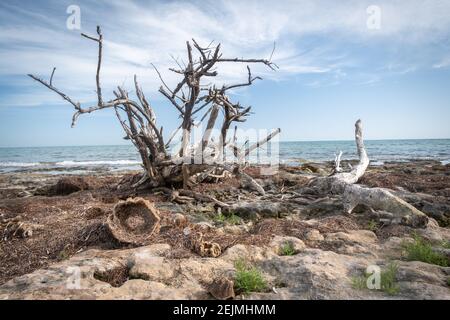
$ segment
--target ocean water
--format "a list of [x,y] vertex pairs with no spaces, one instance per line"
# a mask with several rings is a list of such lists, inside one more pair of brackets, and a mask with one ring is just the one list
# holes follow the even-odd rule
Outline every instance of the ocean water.
[[[32,147],[0,148],[0,172],[8,172],[27,171],[51,173],[81,173],[101,171],[112,171],[135,170],[140,168],[139,154],[132,145],[119,145],[115,146],[84,146],[50,147]],[[267,162],[270,154],[275,161],[286,164],[297,164],[309,161],[321,162],[333,160],[336,153],[343,151],[342,159],[357,159],[355,141],[299,141],[297,142],[283,142],[271,145],[271,151],[267,151],[267,146],[259,151],[259,156],[254,155],[250,158],[250,162]],[[380,165],[387,161],[407,161],[413,159],[431,159],[440,161],[444,164],[450,163],[450,139],[435,139],[431,140],[373,140],[365,141],[366,148],[373,165]]]

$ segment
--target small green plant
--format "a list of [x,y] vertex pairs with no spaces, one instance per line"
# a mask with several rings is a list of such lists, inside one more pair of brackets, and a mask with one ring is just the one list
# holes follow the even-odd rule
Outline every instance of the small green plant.
[[449,286],[450,288],[450,277],[448,278],[447,279],[447,286]]
[[351,283],[353,288],[358,290],[362,290],[367,288],[367,277],[365,276],[355,276],[351,278]]
[[[394,263],[390,263],[385,270],[382,270],[380,274],[380,286],[379,290],[383,291],[389,295],[394,295],[398,293],[399,289],[396,279],[396,277],[398,270],[398,265]],[[351,278],[351,284],[354,289],[360,290],[367,289],[367,281],[371,274],[366,273],[361,276],[355,276]]]
[[239,260],[235,262],[236,273],[235,278],[235,286],[237,290],[244,293],[255,292],[259,292],[264,291],[267,287],[267,283],[262,274],[256,267],[249,264],[243,260]]
[[450,241],[444,241],[446,240],[442,241],[442,245],[441,243],[442,248],[446,249],[450,249]]
[[375,220],[370,220],[367,225],[367,229],[374,232],[378,230],[379,229],[379,225],[378,222],[374,221]]
[[69,258],[70,256],[70,254],[65,250],[63,250],[59,252],[58,255],[58,260],[65,260]]
[[427,263],[441,266],[446,267],[448,266],[448,258],[444,254],[434,251],[430,242],[427,241],[418,235],[413,235],[414,241],[411,243],[403,243],[403,247],[405,252],[406,259],[410,261],[421,261]]
[[280,249],[280,255],[285,256],[291,256],[295,254],[296,252],[294,247],[292,243],[291,242],[287,242],[283,244]]
[[381,272],[381,290],[385,292],[390,295],[394,295],[398,293],[399,289],[398,285],[396,281],[396,277],[398,270],[398,265],[394,263],[390,263],[385,270]]
[[232,225],[236,225],[241,223],[241,218],[235,215],[236,214],[226,215],[220,213],[214,217],[214,220],[217,222],[226,223]]

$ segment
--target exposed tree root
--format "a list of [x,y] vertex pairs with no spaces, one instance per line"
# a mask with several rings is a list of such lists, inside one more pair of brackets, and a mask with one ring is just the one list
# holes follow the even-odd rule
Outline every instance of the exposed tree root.
[[211,202],[220,207],[224,208],[229,206],[229,204],[222,202],[211,196],[199,193],[191,190],[181,189],[175,190],[165,187],[160,187],[152,190],[155,192],[161,191],[167,195],[171,201],[177,202],[182,204],[196,200],[202,202]]

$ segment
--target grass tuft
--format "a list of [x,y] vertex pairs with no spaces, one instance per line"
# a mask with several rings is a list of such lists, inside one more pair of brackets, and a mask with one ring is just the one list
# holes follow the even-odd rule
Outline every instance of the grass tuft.
[[235,278],[235,286],[237,290],[243,293],[255,292],[259,292],[264,291],[267,287],[267,283],[262,275],[261,271],[256,268],[256,267],[249,264],[242,260],[239,260],[235,262],[236,273]]
[[[390,263],[386,268],[386,269],[381,271],[380,276],[380,290],[390,295],[396,295],[399,291],[399,287],[396,280],[396,276],[398,271],[398,265],[394,263]],[[351,278],[351,284],[354,289],[360,290],[367,289],[367,280],[372,275],[366,273],[362,276],[356,276]]]
[[235,225],[240,224],[242,221],[242,219],[234,214],[229,215],[225,215],[221,213],[219,214],[214,216],[214,220],[217,222],[226,223],[226,224]]
[[441,266],[446,267],[448,266],[448,258],[444,254],[434,251],[430,242],[427,241],[423,238],[418,235],[414,235],[414,243],[403,243],[403,247],[405,252],[405,256],[407,260],[412,261],[419,261],[427,263]]
[[367,280],[366,276],[355,276],[351,278],[351,284],[353,288],[358,290],[362,290],[367,288]]
[[379,224],[378,222],[374,220],[370,220],[367,225],[367,229],[373,232],[377,231],[379,228]]
[[390,263],[385,270],[381,272],[381,290],[385,292],[389,295],[395,295],[399,292],[399,288],[396,280],[396,276],[398,271],[398,265],[394,263]]
[[283,256],[290,256],[295,255],[296,251],[295,253],[294,245],[290,242],[289,241],[287,242],[281,246],[280,251],[280,255]]
[[446,240],[442,241],[442,245],[441,243],[442,248],[446,249],[450,249],[450,241],[444,241]]

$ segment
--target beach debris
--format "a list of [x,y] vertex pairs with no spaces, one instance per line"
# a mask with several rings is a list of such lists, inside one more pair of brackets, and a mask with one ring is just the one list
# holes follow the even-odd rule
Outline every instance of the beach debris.
[[175,213],[173,216],[172,221],[173,225],[174,225],[179,228],[183,228],[187,226],[188,222],[188,220],[185,215],[179,213]]
[[190,232],[187,234],[188,238],[188,243],[192,251],[193,251],[203,257],[211,257],[215,258],[221,255],[222,251],[221,246],[215,242],[205,241],[201,232]]
[[33,231],[43,228],[41,225],[31,223],[23,221],[21,215],[8,219],[4,219],[0,221],[1,228],[3,229],[3,240],[7,240],[14,237],[23,238],[28,238],[33,236]]
[[90,189],[90,186],[88,182],[82,177],[64,177],[60,179],[59,179],[55,185],[51,187],[50,188],[49,193],[53,195],[68,195],[72,193],[84,190],[86,190]]
[[91,207],[90,207],[83,213],[84,217],[88,220],[99,218],[107,214],[107,210],[106,212],[103,208],[97,206],[93,206]]
[[169,201],[174,202],[180,204],[185,204],[190,203],[195,201],[208,203],[212,203],[216,206],[220,208],[224,208],[229,207],[229,204],[220,201],[214,197],[191,190],[183,189],[179,189],[175,190],[165,187],[153,188],[153,192],[161,192],[167,195]]
[[224,300],[231,299],[235,297],[234,286],[234,281],[224,277],[219,277],[221,278],[214,279],[207,287],[208,292],[215,298],[220,300]]
[[107,225],[114,237],[121,242],[137,245],[142,245],[147,244],[151,237],[155,234],[159,232],[160,226],[160,219],[158,211],[149,201],[139,197],[118,202],[114,208],[113,213],[108,216]]
[[219,244],[215,243],[216,242],[200,241],[202,242],[197,242],[193,249],[197,253],[201,256],[204,257],[211,257],[215,258],[221,255],[221,248]]
[[321,234],[319,230],[315,229],[310,229],[305,235],[305,240],[310,241],[322,241],[324,240],[324,236]]

